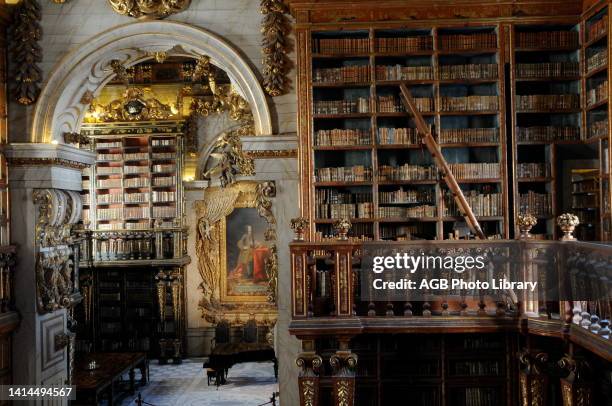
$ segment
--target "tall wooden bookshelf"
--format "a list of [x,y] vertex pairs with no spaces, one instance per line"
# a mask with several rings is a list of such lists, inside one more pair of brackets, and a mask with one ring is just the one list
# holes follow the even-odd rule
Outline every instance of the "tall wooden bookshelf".
[[492,238],[508,237],[508,223],[505,116],[504,43],[497,23],[471,26],[446,26],[387,28],[370,27],[362,30],[313,31],[308,42],[311,50],[308,62],[308,102],[311,107],[306,113],[309,124],[306,145],[308,151],[303,168],[303,182],[307,189],[304,204],[313,223],[312,239],[324,239],[332,234],[331,225],[336,218],[351,218],[353,238],[366,240],[425,239],[444,239],[464,231],[463,219],[450,198],[430,155],[421,143],[412,119],[405,111],[400,99],[399,83],[407,83],[418,107],[429,124],[486,234]]
[[85,171],[83,177],[84,220],[89,222],[91,231],[149,230],[155,227],[173,227],[182,217],[182,196],[180,175],[182,162],[182,122],[148,123],[132,123],[90,124],[84,126],[82,133],[91,137],[97,157],[95,166]]
[[528,213],[538,217],[538,223],[533,230],[533,234],[541,238],[556,238],[557,230],[555,219],[559,214],[557,194],[558,181],[557,166],[557,148],[558,144],[580,143],[583,138],[582,130],[581,89],[580,24],[578,20],[565,23],[514,25],[511,38],[512,58],[511,72],[513,93],[512,98],[514,135],[513,140],[514,206],[515,220],[517,215]]

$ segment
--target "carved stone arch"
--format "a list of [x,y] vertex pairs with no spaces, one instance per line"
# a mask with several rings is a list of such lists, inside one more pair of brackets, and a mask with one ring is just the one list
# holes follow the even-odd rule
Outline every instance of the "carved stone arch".
[[50,74],[41,93],[35,110],[30,138],[32,142],[49,142],[53,140],[63,143],[62,134],[78,132],[84,115],[91,101],[114,76],[109,61],[118,60],[128,67],[153,58],[156,52],[165,52],[169,55],[192,57],[207,55],[211,57],[211,63],[225,71],[228,75],[237,92],[249,103],[254,119],[255,135],[270,135],[272,131],[270,112],[264,91],[249,64],[234,47],[221,37],[207,30],[181,23],[170,21],[142,21],[118,26],[100,34],[87,41],[81,46],[64,57]]

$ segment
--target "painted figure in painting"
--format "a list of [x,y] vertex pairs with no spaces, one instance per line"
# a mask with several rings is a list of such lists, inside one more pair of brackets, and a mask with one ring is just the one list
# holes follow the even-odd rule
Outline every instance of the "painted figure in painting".
[[270,253],[270,247],[264,242],[263,233],[266,226],[264,220],[260,218],[253,208],[236,209],[228,219],[228,295],[257,295],[263,293],[267,285],[268,279],[265,268],[265,262]]

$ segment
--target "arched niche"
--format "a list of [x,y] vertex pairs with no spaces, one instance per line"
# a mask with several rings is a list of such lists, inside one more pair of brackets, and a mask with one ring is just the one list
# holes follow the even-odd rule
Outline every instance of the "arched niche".
[[207,55],[211,58],[211,63],[225,71],[236,89],[249,104],[254,118],[255,135],[272,135],[272,129],[270,113],[264,92],[255,74],[246,61],[235,48],[219,36],[206,30],[181,23],[169,21],[143,21],[118,26],[96,36],[65,56],[51,73],[42,91],[36,106],[30,140],[34,142],[49,142],[56,140],[61,143],[63,133],[79,131],[84,115],[92,99],[115,76],[109,63],[113,60],[119,60],[126,67],[154,58],[156,53],[165,52],[169,55],[192,57]]

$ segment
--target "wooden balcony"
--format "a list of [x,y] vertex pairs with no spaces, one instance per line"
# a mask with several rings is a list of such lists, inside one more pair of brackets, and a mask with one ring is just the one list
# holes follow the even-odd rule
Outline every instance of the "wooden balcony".
[[[361,334],[454,333],[517,332],[568,339],[611,361],[612,347],[610,339],[610,326],[612,290],[612,246],[592,243],[524,240],[421,241],[356,243],[345,241],[332,241],[319,243],[295,241],[290,245],[292,272],[292,320],[289,331],[299,339],[308,340],[330,336],[350,338]],[[503,300],[499,297],[458,291],[444,295],[432,295],[412,300],[407,292],[405,300],[391,299],[387,301],[363,299],[360,291],[362,280],[373,273],[361,268],[364,249],[378,247],[417,254],[461,253],[468,255],[479,253],[488,255],[490,263],[489,275],[516,275],[515,280],[537,282],[544,287],[534,292],[526,290],[508,291]]]

